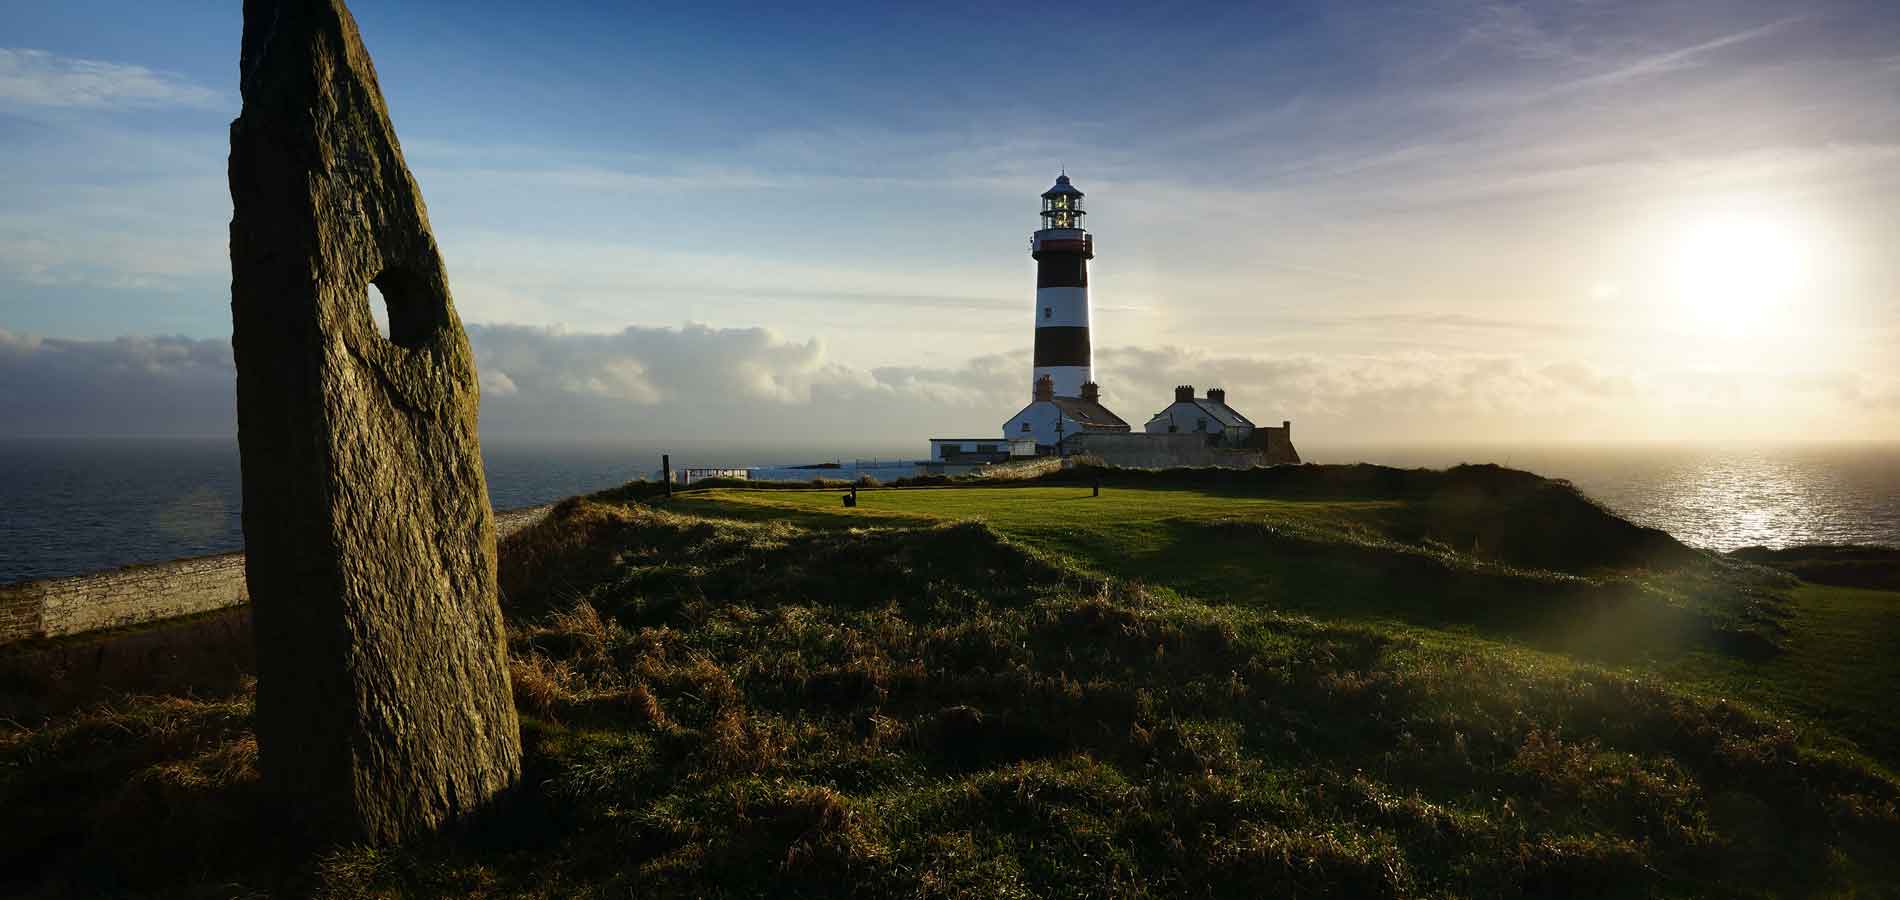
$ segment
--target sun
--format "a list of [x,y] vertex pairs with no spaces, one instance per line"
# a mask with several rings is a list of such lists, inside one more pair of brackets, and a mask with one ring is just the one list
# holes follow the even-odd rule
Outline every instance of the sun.
[[1807,249],[1801,233],[1790,222],[1772,217],[1723,215],[1696,220],[1682,227],[1670,251],[1671,291],[1690,327],[1704,335],[1742,337],[1763,334],[1792,312],[1793,297],[1803,280],[1807,266]]

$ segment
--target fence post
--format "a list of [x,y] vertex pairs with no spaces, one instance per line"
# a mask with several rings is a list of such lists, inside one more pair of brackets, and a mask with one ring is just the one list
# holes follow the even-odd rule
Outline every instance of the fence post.
[[663,454],[662,458],[663,476],[663,480],[665,484],[665,496],[669,498],[673,497],[673,481],[672,472],[670,464],[670,454]]

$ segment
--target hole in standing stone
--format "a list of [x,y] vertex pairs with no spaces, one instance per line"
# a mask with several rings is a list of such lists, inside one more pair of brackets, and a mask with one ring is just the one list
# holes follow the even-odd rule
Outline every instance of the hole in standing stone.
[[371,315],[380,336],[386,340],[390,339],[390,318],[387,303],[379,287],[372,283],[368,288],[368,297]]
[[386,270],[372,280],[368,291],[371,302],[372,316],[376,317],[379,330],[388,340],[399,346],[413,349],[427,345],[447,320],[447,296],[426,281],[401,268]]

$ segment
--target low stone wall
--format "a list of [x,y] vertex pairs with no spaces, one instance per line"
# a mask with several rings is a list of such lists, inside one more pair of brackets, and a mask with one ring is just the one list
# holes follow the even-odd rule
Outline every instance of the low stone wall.
[[0,586],[0,644],[32,637],[42,632],[43,594],[29,590],[33,583],[16,586]]
[[[0,585],[0,644],[35,638],[55,638],[170,619],[241,605],[248,602],[243,553],[234,553],[122,568],[97,574]],[[550,506],[496,513],[498,539],[540,519]]]
[[43,595],[41,637],[59,637],[191,615],[248,602],[242,553],[184,559],[156,565],[131,567],[92,575],[48,580],[36,583]]
[[1108,465],[1130,468],[1212,467],[1241,468],[1272,464],[1279,461],[1265,450],[1216,448],[1208,445],[1206,435],[1190,433],[1148,434],[1091,433],[1072,435],[1064,443],[1065,452],[1071,456],[1085,455],[1097,457]]

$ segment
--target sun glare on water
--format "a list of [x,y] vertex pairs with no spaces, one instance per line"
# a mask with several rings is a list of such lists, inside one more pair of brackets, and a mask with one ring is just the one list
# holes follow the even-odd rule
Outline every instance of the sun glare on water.
[[1800,232],[1786,221],[1765,217],[1716,216],[1684,225],[1670,252],[1672,295],[1680,305],[1688,326],[1699,334],[1734,338],[1762,335],[1792,315],[1795,297],[1807,270],[1807,248]]

